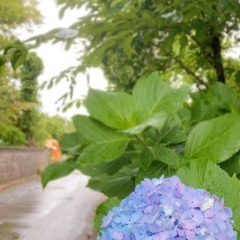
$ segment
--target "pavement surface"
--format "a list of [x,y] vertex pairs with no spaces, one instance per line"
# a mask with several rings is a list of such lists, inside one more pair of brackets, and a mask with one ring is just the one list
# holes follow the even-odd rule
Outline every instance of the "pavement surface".
[[85,187],[89,178],[78,172],[74,172],[67,177],[54,181],[50,182],[47,187],[43,190],[39,181],[36,180],[18,185],[11,188],[0,193],[0,240],[14,240],[18,239],[23,240],[92,240],[96,239],[96,234],[93,230],[93,226],[94,212],[97,205],[102,202],[105,198],[102,194],[91,190]]

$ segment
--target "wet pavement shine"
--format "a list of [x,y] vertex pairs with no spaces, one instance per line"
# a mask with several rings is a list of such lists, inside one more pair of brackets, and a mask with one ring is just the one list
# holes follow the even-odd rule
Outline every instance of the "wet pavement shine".
[[91,190],[85,187],[89,178],[76,171],[67,177],[50,182],[47,187],[43,190],[40,182],[36,180],[18,185],[0,193],[0,240],[13,240],[17,239],[22,240],[91,240],[96,239],[96,235],[94,234],[92,225],[94,217],[94,212],[97,205],[106,198],[103,195],[97,192]]

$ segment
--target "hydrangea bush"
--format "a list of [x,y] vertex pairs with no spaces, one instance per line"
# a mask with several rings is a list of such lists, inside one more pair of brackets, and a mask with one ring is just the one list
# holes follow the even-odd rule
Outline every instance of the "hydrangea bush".
[[134,192],[120,202],[120,206],[113,208],[103,220],[101,228],[101,236],[98,237],[98,240],[163,240],[168,239],[185,240],[189,239],[210,240],[237,240],[237,233],[233,230],[232,211],[230,208],[224,207],[224,201],[202,189],[194,189],[193,187],[185,186],[178,177],[174,176],[165,180],[163,176],[159,179],[145,179],[141,184],[137,185]]

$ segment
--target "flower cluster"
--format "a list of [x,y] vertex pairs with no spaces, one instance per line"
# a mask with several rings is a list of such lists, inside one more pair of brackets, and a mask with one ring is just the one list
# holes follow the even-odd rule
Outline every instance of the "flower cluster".
[[122,200],[119,207],[113,208],[103,220],[101,235],[97,240],[188,240],[192,239],[207,240],[237,240],[237,234],[233,229],[232,213],[231,209],[223,206],[223,200],[219,200],[219,198],[202,189],[196,189],[184,185],[178,177],[174,176],[165,180],[163,176],[159,179],[146,179],[140,184],[136,186],[135,191],[131,193],[128,197]]

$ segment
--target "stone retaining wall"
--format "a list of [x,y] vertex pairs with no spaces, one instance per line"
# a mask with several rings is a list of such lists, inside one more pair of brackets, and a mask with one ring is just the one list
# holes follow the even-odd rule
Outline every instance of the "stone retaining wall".
[[38,171],[45,168],[49,163],[50,155],[48,149],[32,148],[22,148],[10,147],[4,148],[6,147],[0,147],[0,183],[5,182],[19,178],[33,175],[38,173]]

